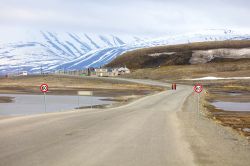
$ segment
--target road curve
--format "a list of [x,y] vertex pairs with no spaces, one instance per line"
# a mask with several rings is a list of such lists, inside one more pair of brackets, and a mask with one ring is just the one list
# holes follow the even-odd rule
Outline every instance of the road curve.
[[192,88],[185,86],[179,86],[176,91],[169,90],[150,96],[142,98],[132,103],[120,107],[103,110],[84,110],[75,112],[59,113],[55,113],[0,120],[0,166],[32,166],[36,165],[41,166],[168,166],[166,165],[175,166],[194,166],[193,155],[188,145],[182,136],[178,118],[176,112],[180,110],[186,98],[192,92]]

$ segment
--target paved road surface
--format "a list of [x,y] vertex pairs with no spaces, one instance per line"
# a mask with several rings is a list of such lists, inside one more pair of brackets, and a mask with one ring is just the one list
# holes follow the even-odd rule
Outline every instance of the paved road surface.
[[0,166],[32,166],[36,165],[47,166],[169,166],[193,166],[193,156],[188,145],[183,138],[180,132],[179,120],[177,119],[176,112],[180,110],[187,96],[192,92],[192,88],[185,86],[179,86],[177,91],[167,91],[151,96],[146,97],[124,106],[105,110],[85,110],[78,112],[56,113],[44,115],[37,115],[28,117],[0,120]]

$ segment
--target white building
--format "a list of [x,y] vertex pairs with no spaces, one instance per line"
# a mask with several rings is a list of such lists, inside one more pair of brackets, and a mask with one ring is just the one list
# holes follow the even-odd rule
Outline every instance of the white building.
[[119,75],[128,74],[130,73],[130,70],[126,67],[120,67],[122,68],[118,68]]
[[96,75],[100,77],[108,77],[109,76],[109,72],[107,68],[96,68],[95,71]]
[[130,70],[129,69],[125,67],[120,67],[122,68],[99,68],[95,69],[95,72],[97,76],[102,77],[111,77],[125,74],[129,74],[130,72]]
[[28,74],[28,72],[26,71],[21,71],[19,74],[19,76],[27,76]]

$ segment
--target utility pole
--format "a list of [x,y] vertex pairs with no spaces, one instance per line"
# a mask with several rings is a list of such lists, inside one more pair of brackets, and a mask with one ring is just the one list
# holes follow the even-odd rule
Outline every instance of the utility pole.
[[20,73],[20,65],[18,63],[18,71],[17,75],[21,74]]
[[40,73],[42,76],[43,72],[43,67],[41,63],[40,72],[42,73]]

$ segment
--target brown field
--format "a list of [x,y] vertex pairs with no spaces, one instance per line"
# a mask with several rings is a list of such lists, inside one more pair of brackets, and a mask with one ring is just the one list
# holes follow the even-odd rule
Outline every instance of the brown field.
[[148,90],[160,90],[160,88],[147,85],[140,84],[123,81],[115,80],[101,79],[94,77],[80,77],[57,75],[34,76],[32,76],[32,75],[30,76],[22,76],[6,78],[0,78],[0,85],[1,91],[5,91],[4,90],[5,87],[6,91],[10,91],[13,89],[19,90],[26,89],[26,90],[30,89],[30,91],[36,92],[40,92],[39,88],[41,84],[45,83],[49,85],[49,89],[52,90],[65,90],[65,91],[73,89],[112,89],[123,90],[123,89],[127,90],[131,89]]
[[205,64],[191,65],[184,65],[166,66],[155,68],[150,68],[140,69],[134,70],[131,74],[127,75],[123,76],[125,77],[132,78],[140,78],[151,79],[168,81],[184,79],[192,78],[196,78],[209,76],[222,77],[238,77],[242,76],[246,77],[250,77],[250,60],[240,60],[242,61],[229,62],[209,63]]

